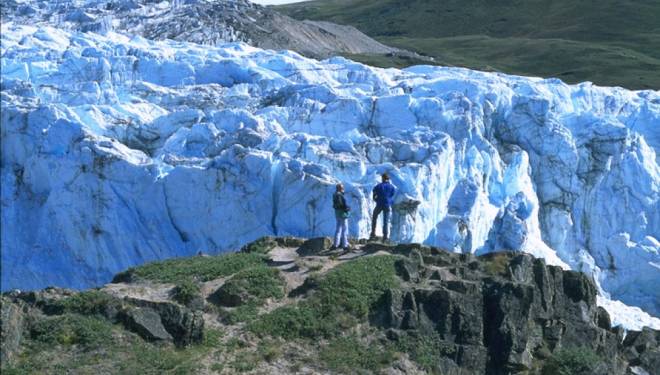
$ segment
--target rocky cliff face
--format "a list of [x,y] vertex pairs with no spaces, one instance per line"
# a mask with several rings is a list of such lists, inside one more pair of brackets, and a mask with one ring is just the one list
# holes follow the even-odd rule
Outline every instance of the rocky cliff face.
[[[3,371],[29,370],[46,373],[68,370],[79,372],[94,369],[118,373],[122,361],[129,371],[173,370],[194,371],[198,373],[328,373],[557,374],[652,374],[660,360],[660,332],[655,330],[629,331],[612,327],[608,313],[596,304],[596,286],[588,275],[547,265],[544,261],[525,254],[502,253],[479,256],[452,253],[420,245],[385,245],[375,242],[356,244],[356,250],[350,253],[329,252],[327,239],[264,238],[245,247],[242,252],[216,257],[193,257],[151,264],[116,275],[115,282],[100,289],[81,293],[58,289],[2,295]],[[146,353],[159,358],[160,362],[138,357]]]

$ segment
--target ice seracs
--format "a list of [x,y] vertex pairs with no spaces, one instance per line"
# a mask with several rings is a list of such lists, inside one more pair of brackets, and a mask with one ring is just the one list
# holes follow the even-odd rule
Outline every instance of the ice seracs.
[[392,221],[392,239],[399,242],[422,242],[458,252],[525,251],[545,258],[548,263],[587,271],[596,277],[604,295],[659,316],[660,171],[657,155],[660,126],[660,92],[597,87],[587,83],[572,86],[555,79],[526,78],[454,68],[420,66],[402,70],[371,68],[339,57],[317,62],[289,51],[272,52],[237,43],[213,47],[174,41],[157,42],[118,34],[73,33],[49,27],[33,27],[2,23],[2,287],[27,289],[56,285],[81,288],[107,283],[115,272],[155,259],[230,250],[266,234],[316,236],[332,234],[334,222],[330,199],[336,182],[343,181],[353,213],[350,233],[365,238],[369,233],[370,192],[380,173],[387,171],[398,189]]

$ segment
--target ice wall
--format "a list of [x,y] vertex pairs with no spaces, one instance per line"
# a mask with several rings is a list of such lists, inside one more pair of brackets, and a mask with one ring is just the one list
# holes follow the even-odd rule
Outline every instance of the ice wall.
[[349,225],[353,237],[369,235],[370,191],[381,172],[389,171],[398,190],[392,225],[393,240],[422,242],[454,251],[480,253],[502,250],[524,251],[546,258],[547,262],[593,273],[606,295],[660,316],[660,202],[660,170],[656,153],[660,144],[660,92],[597,87],[591,84],[567,85],[558,80],[519,77],[454,68],[419,66],[403,70],[371,68],[339,57],[317,62],[287,51],[266,51],[235,43],[213,47],[177,42],[157,42],[116,34],[70,33],[49,27],[35,28],[2,24],[1,62],[2,74],[2,288],[37,288],[54,285],[82,288],[106,283],[117,271],[155,259],[232,250],[263,235],[319,236],[332,234],[334,222],[331,198],[335,182],[344,182],[354,214]]

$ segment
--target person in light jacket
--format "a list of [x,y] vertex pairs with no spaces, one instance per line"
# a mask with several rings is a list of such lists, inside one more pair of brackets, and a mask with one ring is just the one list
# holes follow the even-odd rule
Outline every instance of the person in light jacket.
[[350,208],[347,204],[344,195],[344,187],[341,183],[336,185],[336,191],[333,195],[333,207],[335,211],[336,227],[333,246],[330,248],[333,250],[341,247],[346,251],[350,250],[348,239],[348,219],[350,215]]

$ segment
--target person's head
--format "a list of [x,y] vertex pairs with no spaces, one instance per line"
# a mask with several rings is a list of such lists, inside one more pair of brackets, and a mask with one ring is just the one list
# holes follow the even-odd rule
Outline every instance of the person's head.
[[387,173],[383,173],[381,177],[382,177],[382,182],[389,182],[390,180],[389,174]]
[[344,188],[343,184],[339,183],[336,186],[336,191],[341,192],[345,191],[344,190]]

